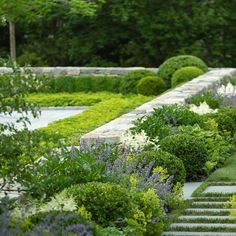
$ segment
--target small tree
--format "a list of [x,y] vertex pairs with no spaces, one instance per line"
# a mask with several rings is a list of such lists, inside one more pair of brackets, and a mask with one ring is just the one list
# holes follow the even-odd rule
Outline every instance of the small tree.
[[89,16],[94,15],[99,5],[106,0],[97,0],[93,1],[81,0],[35,0],[31,1],[27,0],[15,0],[17,1],[9,0],[1,0],[0,7],[0,17],[1,15],[0,23],[7,23],[9,27],[9,32],[10,56],[12,61],[16,63],[16,23],[21,21],[25,21],[30,22],[35,21],[38,17],[42,17],[48,13],[52,7],[56,4],[60,4],[67,5],[65,9],[69,9],[68,16],[72,16],[76,14],[84,15],[85,16]]

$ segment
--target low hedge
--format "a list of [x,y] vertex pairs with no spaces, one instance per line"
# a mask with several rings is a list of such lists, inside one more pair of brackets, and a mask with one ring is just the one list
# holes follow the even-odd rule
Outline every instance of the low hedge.
[[42,86],[40,90],[40,92],[56,93],[61,92],[92,92],[107,91],[115,93],[118,93],[121,80],[121,77],[115,76],[78,76],[80,77],[64,76],[57,77],[49,76],[39,76],[39,80],[43,81],[42,82]]

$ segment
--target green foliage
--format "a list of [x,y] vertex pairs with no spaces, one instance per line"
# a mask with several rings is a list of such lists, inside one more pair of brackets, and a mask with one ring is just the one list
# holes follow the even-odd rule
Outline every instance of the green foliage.
[[164,81],[160,78],[159,77],[147,76],[149,77],[145,77],[140,80],[137,85],[137,92],[140,94],[148,96],[153,95],[158,95],[165,91],[166,90],[166,86]]
[[225,135],[225,131],[227,133],[230,133],[232,137],[235,135],[236,129],[236,125],[234,119],[233,119],[229,116],[227,111],[225,115],[223,110],[222,112],[212,113],[213,114],[208,114],[208,117],[212,118],[217,122],[219,131],[223,135]]
[[54,77],[46,76],[39,76],[40,82],[41,80],[43,85],[40,91],[43,92],[53,93],[64,92],[92,92],[107,91],[117,93],[119,92],[119,84],[120,86],[121,77],[115,76],[81,76],[77,77],[65,76]]
[[186,173],[182,160],[181,160],[175,156],[167,152],[160,150],[156,151],[152,150],[154,151],[145,151],[135,156],[135,160],[133,161],[146,161],[146,163],[149,163],[153,161],[155,162],[153,167],[152,170],[157,167],[162,167],[166,169],[169,175],[174,177],[173,182],[173,184],[175,184],[179,181],[182,185],[185,181]]
[[159,67],[158,74],[161,78],[163,78],[167,85],[170,86],[171,82],[171,79],[174,73],[178,70],[183,67],[193,66],[198,68],[205,72],[208,70],[207,66],[201,59],[194,56],[188,55],[180,55],[182,56],[178,56],[172,57],[167,60]]
[[[53,122],[46,127],[39,130],[41,132],[50,136],[55,136],[55,134],[59,135],[61,138],[65,138],[67,142],[74,144],[78,144],[81,136],[82,135],[114,119],[140,105],[149,100],[150,100],[150,97],[145,97],[141,95],[125,96],[119,95],[114,95],[107,100],[102,101],[89,108],[80,114],[74,116],[63,120]],[[53,99],[54,103],[58,105],[57,101]],[[53,105],[53,101],[49,104]]]
[[[145,191],[140,192],[134,189],[131,190],[115,183],[109,183],[91,182],[89,183],[71,187],[67,190],[68,194],[74,197],[79,209],[81,209],[91,214],[91,219],[102,226],[115,226],[124,230],[129,236],[132,231],[134,233],[130,235],[159,235],[163,228],[164,215],[160,200],[153,189],[149,189]],[[109,229],[113,231],[116,229]]]
[[152,72],[147,70],[137,70],[135,71],[129,72],[127,75],[122,78],[120,86],[120,92],[124,94],[128,93],[132,93],[136,94],[137,92],[137,85],[140,80],[145,77],[150,76],[155,76],[155,73]]
[[205,140],[206,147],[208,152],[208,162],[207,162],[205,167],[208,173],[215,169],[218,165],[223,163],[230,152],[231,147],[230,143],[226,142],[229,140],[225,140],[219,133],[217,128],[213,129],[213,128],[206,130],[201,129],[198,125],[193,125],[195,126],[182,126],[178,127],[178,131],[176,131],[180,134],[186,134],[201,138]]
[[155,109],[153,113],[150,116],[144,117],[138,120],[135,124],[136,126],[132,129],[137,132],[141,132],[143,129],[150,138],[154,138],[157,136],[161,139],[171,134],[173,130],[173,128],[182,125],[192,125],[197,124],[201,127],[205,127],[205,118],[189,110],[187,107],[179,105],[171,105],[167,106],[162,106],[161,108]]
[[89,182],[92,181],[97,181],[101,180],[102,172],[104,168],[104,164],[100,163],[101,164],[97,163],[93,156],[88,153],[83,153],[72,147],[71,151],[67,150],[69,149],[60,147],[60,151],[59,149],[45,153],[43,158],[39,158],[27,171],[29,177],[24,179],[20,180],[20,183],[26,187],[27,187],[28,191],[32,196],[37,198],[41,197],[48,198],[64,189],[76,184]]
[[171,79],[171,85],[172,87],[176,87],[177,85],[191,80],[203,74],[203,71],[197,67],[191,66],[186,66],[188,67],[183,67],[174,72],[174,73]]
[[127,189],[118,184],[108,183],[91,182],[89,183],[83,184],[76,186],[71,187],[68,191],[68,194],[74,197],[78,207],[84,207],[88,212],[92,214],[92,218],[95,222],[100,224],[103,226],[109,226],[110,223],[114,223],[119,219],[123,219],[126,217],[130,217],[132,213],[131,213],[134,206],[132,202],[132,197],[131,199],[130,193]]
[[199,106],[201,103],[206,102],[209,106],[209,107],[213,109],[217,109],[221,107],[223,104],[223,99],[215,94],[215,93],[211,91],[208,91],[201,94],[196,95],[192,97],[191,96],[189,103],[193,104],[197,106]]
[[105,101],[111,99],[119,98],[119,99],[127,97],[119,94],[115,94],[107,92],[89,93],[79,92],[81,93],[31,93],[26,99],[27,102],[29,102],[37,104],[43,107],[58,106],[92,106],[100,102]]
[[38,141],[39,137],[35,135],[26,128],[26,125],[29,121],[26,114],[31,113],[36,118],[38,114],[38,107],[31,103],[26,102],[26,97],[32,88],[37,89],[39,83],[33,75],[30,70],[26,69],[21,70],[21,69],[14,65],[12,67],[13,73],[3,75],[0,84],[0,112],[6,115],[10,115],[14,112],[20,113],[20,116],[17,122],[23,124],[23,130],[20,131],[10,122],[6,124],[0,123],[0,178],[4,179],[12,180],[18,176],[24,173],[26,163],[32,163],[32,158],[38,153],[38,149],[35,145]]
[[187,176],[187,180],[199,180],[205,173],[204,169],[206,161],[208,160],[208,154],[206,145],[204,139],[201,137],[197,137],[186,134],[175,134],[177,135],[172,135],[165,138],[160,142],[161,148],[165,151],[169,152],[174,155],[181,159],[183,161],[186,171]]

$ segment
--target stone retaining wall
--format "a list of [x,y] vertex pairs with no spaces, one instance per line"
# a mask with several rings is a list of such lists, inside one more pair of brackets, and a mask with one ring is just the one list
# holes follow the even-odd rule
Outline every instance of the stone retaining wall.
[[[140,69],[146,69],[155,72],[159,69],[155,68],[134,67],[129,67],[125,68],[121,67],[31,67],[32,72],[36,74],[52,75],[56,77],[61,76],[73,76],[94,75],[98,75],[96,76],[103,75],[115,75],[119,76],[127,74],[128,72]],[[5,67],[0,67],[0,74],[11,73],[13,69]]]
[[220,85],[223,81],[228,80],[233,76],[236,75],[236,69],[226,68],[220,69],[213,69],[207,73],[192,80],[193,81],[188,82],[183,85],[165,93],[150,101],[140,106],[134,110],[108,123],[81,137],[80,144],[82,148],[88,147],[94,144],[119,142],[120,136],[133,126],[133,122],[138,118],[148,114],[152,113],[153,109],[159,107],[163,105],[178,104],[182,104],[186,103],[191,96],[196,95],[203,92],[214,88]]

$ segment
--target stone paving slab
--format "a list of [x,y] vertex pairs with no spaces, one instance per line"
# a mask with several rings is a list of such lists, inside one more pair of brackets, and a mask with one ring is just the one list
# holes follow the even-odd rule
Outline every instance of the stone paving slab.
[[236,233],[232,232],[193,232],[177,231],[169,231],[171,232],[166,232],[162,233],[162,236],[236,236]]
[[236,216],[217,216],[219,215],[211,216],[205,215],[201,216],[187,215],[181,215],[183,216],[179,216],[178,219],[188,219],[186,220],[191,219],[213,219],[222,220],[227,219],[231,220],[232,219],[236,219]]
[[[79,107],[55,107],[43,108],[42,107],[40,116],[38,118],[34,118],[31,113],[26,115],[29,119],[31,124],[27,124],[28,129],[30,130],[34,130],[40,128],[45,127],[49,124],[55,121],[67,118],[71,116],[79,114],[88,108],[84,106],[82,107],[83,106]],[[20,123],[16,123],[16,120],[20,118],[22,114],[15,112],[11,115],[8,115],[0,114],[0,123],[6,124],[7,123],[13,123],[18,129],[22,129],[24,124]]]
[[210,186],[202,193],[235,193],[236,195],[236,186]]
[[236,224],[219,223],[174,223],[169,227],[174,228],[179,227],[183,227],[194,228],[199,227],[216,228],[222,228],[220,227],[228,228],[232,228],[236,227]]
[[184,198],[185,200],[190,199],[192,194],[201,184],[201,182],[188,182],[186,183],[185,183],[183,188]]
[[232,211],[232,209],[224,208],[223,209],[217,208],[189,208],[185,209],[186,212],[190,211],[201,212],[205,212],[203,211],[210,212],[223,212],[221,211],[225,212],[223,211],[229,212],[227,211]]

